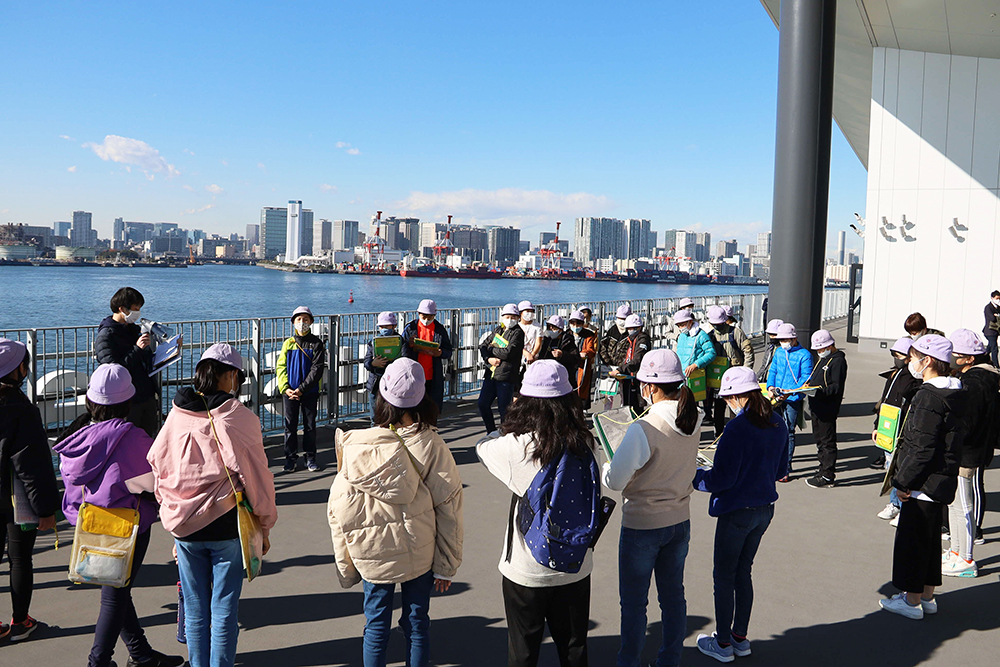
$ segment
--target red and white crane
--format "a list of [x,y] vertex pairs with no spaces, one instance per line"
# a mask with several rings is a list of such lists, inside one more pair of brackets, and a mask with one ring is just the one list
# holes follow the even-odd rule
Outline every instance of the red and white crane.
[[562,260],[563,255],[560,244],[559,237],[559,230],[562,222],[557,220],[555,238],[549,243],[539,249],[539,254],[542,258],[542,264],[541,269],[543,274],[557,273],[561,272]]
[[382,269],[384,264],[384,253],[385,241],[380,234],[380,222],[382,211],[377,211],[372,221],[375,225],[375,234],[371,237],[363,244],[364,252],[364,264],[368,267]]
[[452,255],[455,249],[450,237],[450,228],[452,215],[448,215],[445,237],[434,246],[434,253],[435,261],[440,265],[447,264],[447,257]]

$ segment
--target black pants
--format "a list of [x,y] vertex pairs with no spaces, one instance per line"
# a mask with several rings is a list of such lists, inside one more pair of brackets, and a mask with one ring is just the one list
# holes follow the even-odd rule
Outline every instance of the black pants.
[[718,389],[710,388],[706,390],[706,418],[712,422],[714,429],[715,437],[719,437],[722,433],[725,427],[727,420],[727,405],[724,399],[717,397]]
[[816,442],[819,465],[819,474],[831,480],[835,480],[835,472],[838,455],[837,444],[836,417],[830,420],[819,417],[814,411],[812,418],[814,438]]
[[895,535],[893,554],[892,583],[899,590],[911,593],[922,593],[925,586],[940,586],[942,582],[941,565],[941,537],[942,517],[945,506],[941,503],[910,499],[903,502]]
[[623,406],[630,406],[638,413],[643,410],[643,401],[640,395],[639,381],[633,380],[623,380],[619,382],[619,388],[618,392],[622,397],[622,402]]
[[502,590],[508,628],[508,667],[533,667],[538,664],[540,647],[547,622],[562,667],[584,667],[588,666],[587,641],[590,604],[591,580],[589,576],[579,582],[560,586],[536,588],[521,586],[504,577],[502,581]]
[[96,624],[94,643],[89,656],[88,667],[105,667],[110,664],[115,646],[120,635],[127,648],[130,657],[136,662],[150,661],[153,652],[140,625],[131,595],[131,591],[150,542],[150,529],[138,535],[128,585],[121,588],[103,586],[101,590],[101,604],[100,613]]
[[300,411],[302,416],[303,426],[302,449],[308,461],[314,459],[316,451],[316,423],[318,394],[304,396],[295,401],[283,395],[284,437],[284,449],[287,461],[293,461],[297,460],[298,444],[298,428]]
[[991,362],[994,366],[998,366],[998,336],[995,335],[991,336],[987,335],[988,347],[988,352]]
[[12,623],[22,623],[27,618],[33,591],[33,566],[32,555],[38,529],[23,531],[19,525],[0,520],[0,563],[6,550],[9,561],[11,598],[12,602]]
[[484,380],[478,400],[478,407],[488,434],[496,431],[496,424],[493,413],[492,405],[495,399],[497,401],[500,418],[502,422],[516,390],[516,385],[512,382],[496,381],[488,371]]
[[430,397],[438,407],[440,413],[443,409],[443,405],[445,384],[443,374],[443,370],[439,372],[438,369],[435,369],[433,378],[425,383],[425,387],[426,395]]
[[151,438],[155,438],[159,429],[160,407],[159,401],[154,396],[141,402],[133,402],[130,408],[129,414],[126,420],[146,432]]

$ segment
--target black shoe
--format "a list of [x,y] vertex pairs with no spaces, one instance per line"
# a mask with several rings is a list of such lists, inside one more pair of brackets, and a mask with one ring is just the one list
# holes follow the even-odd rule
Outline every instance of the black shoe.
[[810,478],[806,479],[806,484],[813,488],[826,488],[834,486],[835,484],[834,480],[818,474]]
[[8,637],[10,642],[17,642],[27,640],[35,630],[44,625],[28,615],[26,619],[23,623],[10,623]]
[[296,471],[296,460],[287,460],[283,467],[283,471],[287,473]]
[[180,667],[188,662],[180,656],[168,656],[160,652],[154,651],[150,659],[142,662],[136,662],[130,657],[126,664],[126,667]]
[[885,457],[884,455],[874,459],[870,462],[868,467],[875,470],[884,470],[885,466]]

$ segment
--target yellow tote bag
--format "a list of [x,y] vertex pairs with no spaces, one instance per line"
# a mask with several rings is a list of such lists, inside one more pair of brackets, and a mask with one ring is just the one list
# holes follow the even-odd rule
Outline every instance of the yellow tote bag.
[[129,582],[139,523],[139,513],[137,509],[121,508],[105,508],[83,502],[79,510],[70,562],[68,577],[75,584],[105,585],[119,588],[126,586]]

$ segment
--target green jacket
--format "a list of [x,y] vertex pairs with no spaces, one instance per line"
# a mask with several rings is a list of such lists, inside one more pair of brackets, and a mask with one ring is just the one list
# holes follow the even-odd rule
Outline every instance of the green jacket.
[[285,340],[278,358],[276,368],[279,392],[283,394],[289,389],[300,389],[304,395],[317,394],[320,388],[322,376],[326,366],[325,347],[321,339],[311,333],[304,336],[295,335]]

